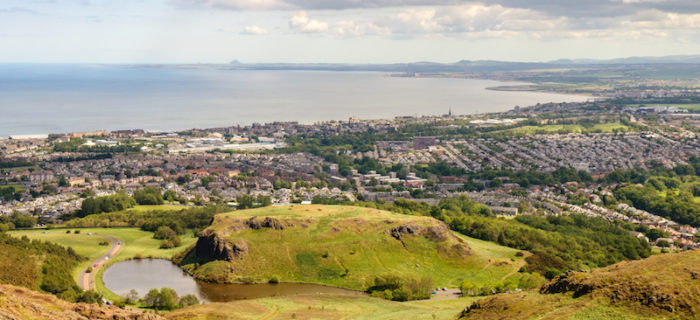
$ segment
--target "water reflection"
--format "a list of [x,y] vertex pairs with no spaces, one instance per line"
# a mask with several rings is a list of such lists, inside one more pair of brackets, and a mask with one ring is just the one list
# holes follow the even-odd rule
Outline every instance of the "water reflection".
[[209,302],[223,302],[246,299],[252,299],[264,297],[319,293],[358,296],[365,295],[361,292],[310,284],[283,283],[277,284],[213,284],[195,281],[192,277],[185,273],[170,261],[161,259],[144,259],[142,260],[132,260],[120,262],[113,265],[104,272],[103,279],[106,287],[117,294],[123,296],[134,288],[142,298],[150,289],[168,287],[177,291],[179,295],[194,294],[202,301]]

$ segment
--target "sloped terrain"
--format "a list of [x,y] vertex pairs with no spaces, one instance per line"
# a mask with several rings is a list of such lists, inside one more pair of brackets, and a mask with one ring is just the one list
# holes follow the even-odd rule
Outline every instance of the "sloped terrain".
[[263,208],[218,214],[211,226],[203,232],[197,243],[185,254],[175,259],[186,270],[201,280],[222,283],[240,281],[266,282],[270,280],[319,283],[355,289],[365,289],[371,282],[374,276],[388,274],[417,277],[432,277],[436,285],[457,287],[465,277],[477,282],[497,280],[515,273],[523,263],[523,257],[517,257],[515,250],[456,235],[444,223],[429,217],[409,216],[374,209],[344,206],[299,205]]
[[50,295],[40,293],[24,288],[7,285],[0,285],[0,319],[5,320],[84,320],[90,319],[133,320],[139,319],[146,320],[153,320],[164,319],[153,313],[149,313],[136,309],[122,309],[112,306],[107,306],[101,307],[96,304],[70,303]]
[[498,295],[475,302],[463,311],[461,319],[521,319],[540,318],[551,319],[572,318],[623,319],[700,319],[700,251],[696,250],[675,254],[656,255],[643,260],[623,262],[587,273],[571,272],[560,276],[541,288],[539,293],[519,293]]

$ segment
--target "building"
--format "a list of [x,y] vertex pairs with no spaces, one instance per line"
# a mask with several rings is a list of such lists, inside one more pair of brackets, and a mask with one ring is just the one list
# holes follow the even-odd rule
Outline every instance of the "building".
[[420,136],[418,137],[414,137],[413,139],[414,141],[413,146],[414,150],[426,150],[430,148],[428,147],[435,146],[437,143],[436,138],[433,136]]

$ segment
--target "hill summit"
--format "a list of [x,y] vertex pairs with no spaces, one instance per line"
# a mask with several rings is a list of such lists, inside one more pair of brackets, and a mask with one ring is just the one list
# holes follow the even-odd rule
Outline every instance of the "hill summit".
[[[355,289],[365,289],[375,276],[387,274],[434,278],[435,284],[457,286],[465,274],[490,272],[505,275],[520,268],[513,249],[498,247],[495,254],[474,251],[468,238],[455,234],[443,223],[430,217],[403,215],[375,209],[345,206],[294,205],[238,211],[217,215],[211,226],[203,231],[196,245],[175,261],[200,280],[222,283],[241,281],[266,282],[270,280],[319,283]],[[494,259],[501,259],[501,263],[493,264]]]

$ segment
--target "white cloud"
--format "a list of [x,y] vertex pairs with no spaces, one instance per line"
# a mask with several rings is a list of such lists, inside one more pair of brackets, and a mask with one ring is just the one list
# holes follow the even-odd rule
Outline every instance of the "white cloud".
[[300,11],[295,13],[290,17],[289,21],[289,25],[292,29],[306,33],[318,33],[327,31],[329,27],[329,24],[315,19],[310,19],[305,11]]
[[249,26],[245,26],[242,32],[243,34],[252,35],[264,35],[268,34],[268,30],[262,27],[260,27],[256,25],[251,25]]
[[293,8],[292,6],[286,2],[281,0],[174,0],[170,2],[181,7],[199,7],[199,6],[223,9],[242,10],[264,10],[287,9]]
[[333,26],[332,30],[334,34],[342,36],[358,36],[371,34],[380,35],[389,35],[393,32],[387,27],[382,27],[370,22],[361,23],[357,23],[352,21],[345,20],[337,23]]

